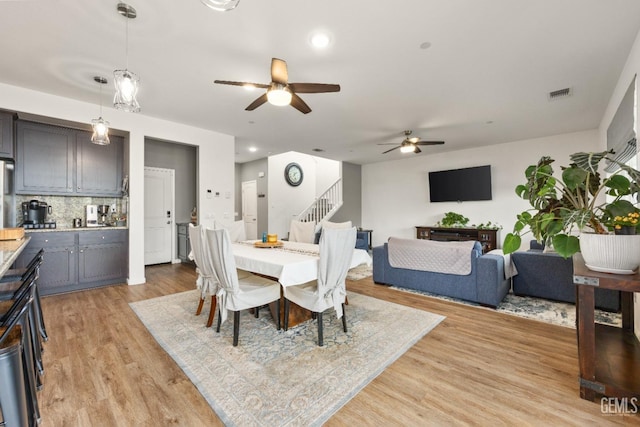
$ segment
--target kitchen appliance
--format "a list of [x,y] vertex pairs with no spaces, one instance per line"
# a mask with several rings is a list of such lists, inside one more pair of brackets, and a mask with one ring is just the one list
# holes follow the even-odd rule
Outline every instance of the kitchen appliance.
[[45,202],[33,199],[29,201],[22,202],[21,208],[23,228],[32,229],[56,228],[56,224],[54,220],[47,219],[47,216],[52,213],[52,207]]
[[14,177],[14,163],[9,161],[0,161],[0,187],[2,190],[0,193],[0,225],[5,228],[16,227],[17,219],[16,217]]
[[74,218],[73,221],[73,226],[74,228],[78,228],[82,227],[82,219],[80,218]]
[[86,217],[85,221],[86,227],[96,227],[101,225],[98,222],[98,206],[96,205],[86,205]]
[[108,205],[97,205],[98,219],[98,223],[101,225],[108,225],[109,221],[108,215],[109,213],[110,206]]

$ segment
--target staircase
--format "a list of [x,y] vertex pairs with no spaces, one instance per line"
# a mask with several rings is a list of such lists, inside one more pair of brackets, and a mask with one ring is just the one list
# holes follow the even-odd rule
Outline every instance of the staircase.
[[313,203],[294,218],[299,221],[308,222],[315,222],[317,232],[320,228],[320,223],[324,220],[329,220],[339,209],[343,205],[342,190],[342,180],[340,177],[335,183],[330,186],[327,190],[316,198]]

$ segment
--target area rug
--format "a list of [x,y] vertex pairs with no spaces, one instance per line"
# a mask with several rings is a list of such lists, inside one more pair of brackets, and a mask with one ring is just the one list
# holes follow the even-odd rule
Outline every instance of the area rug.
[[347,279],[352,280],[360,280],[372,276],[372,266],[367,265],[363,264],[349,270],[347,275]]
[[[544,322],[575,329],[576,317],[575,305],[567,303],[557,302],[544,299],[524,296],[517,296],[509,293],[498,306],[495,311],[511,315]],[[430,297],[482,308],[489,310],[493,310],[492,308],[484,307],[479,304],[454,298],[439,295],[423,291],[391,286],[390,288],[395,290],[424,295]],[[620,327],[622,323],[620,313],[612,313],[596,309],[595,312],[595,321],[599,323]]]
[[317,323],[308,321],[286,331],[277,331],[269,311],[261,310],[259,319],[246,312],[241,315],[239,346],[232,347],[233,319],[224,323],[219,334],[214,329],[205,327],[206,318],[193,315],[200,295],[195,290],[129,304],[157,341],[176,362],[195,385],[226,425],[247,426],[302,426],[321,425],[374,378],[443,320],[442,316],[349,292],[349,303],[347,307],[348,333],[343,332],[341,319],[337,319],[333,312],[324,315],[324,347],[317,347]]

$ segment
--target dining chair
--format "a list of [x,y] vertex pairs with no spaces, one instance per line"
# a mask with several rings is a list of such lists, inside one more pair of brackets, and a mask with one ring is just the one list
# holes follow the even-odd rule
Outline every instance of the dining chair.
[[319,244],[319,251],[318,276],[317,280],[300,285],[284,287],[284,329],[288,331],[288,318],[290,303],[292,302],[312,312],[317,320],[318,328],[318,345],[323,347],[323,312],[331,308],[335,310],[337,318],[342,318],[344,332],[347,332],[346,316],[344,312],[346,299],[346,288],[345,281],[350,265],[356,238],[356,227],[348,229],[325,229],[321,236]]
[[289,241],[293,242],[310,243],[314,243],[315,233],[315,228],[316,226],[314,222],[307,222],[292,220],[290,224],[288,239]]
[[[229,234],[226,229],[207,229],[205,233],[208,247],[213,264],[213,268],[221,282],[218,291],[218,315],[217,332],[219,332],[221,324],[227,319],[227,311],[232,311],[234,315],[233,336],[233,346],[238,346],[240,311],[263,306],[272,302],[276,302],[276,313],[280,314],[280,285],[277,281],[253,274],[247,274],[239,279],[232,250]],[[280,330],[280,319],[278,314],[276,321],[277,329]]]
[[211,303],[209,315],[206,326],[211,328],[216,310],[216,296],[219,285],[219,281],[213,268],[210,258],[210,252],[206,248],[207,245],[204,234],[204,226],[189,224],[189,237],[191,245],[191,252],[188,256],[196,263],[196,270],[198,277],[196,281],[196,285],[201,294],[198,306],[196,311],[196,315],[200,315],[207,295],[211,296]]

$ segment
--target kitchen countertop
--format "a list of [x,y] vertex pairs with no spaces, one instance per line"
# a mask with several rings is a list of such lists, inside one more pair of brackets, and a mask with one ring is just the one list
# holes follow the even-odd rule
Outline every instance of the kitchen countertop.
[[14,262],[29,242],[31,238],[26,236],[21,239],[15,240],[0,241],[0,277],[4,276],[4,275]]
[[129,228],[125,226],[103,226],[101,227],[89,227],[67,228],[63,228],[41,229],[25,229],[25,233],[36,233],[59,232],[91,231],[112,230],[125,230]]

